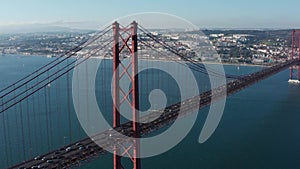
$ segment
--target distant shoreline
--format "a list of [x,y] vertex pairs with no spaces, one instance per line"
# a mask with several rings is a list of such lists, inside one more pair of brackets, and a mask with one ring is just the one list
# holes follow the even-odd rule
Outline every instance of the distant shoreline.
[[[204,64],[215,64],[222,65],[239,66],[256,67],[271,67],[272,65],[273,64],[269,65],[254,64],[236,63],[231,63],[225,62],[227,63],[221,62],[212,61],[206,62],[195,61],[195,63]],[[171,62],[185,62],[187,61],[171,59],[169,61],[167,58],[159,59],[154,59],[150,58],[146,59],[147,58],[140,58],[140,60],[149,60],[154,61]],[[45,55],[31,55],[13,54],[7,54],[3,55],[0,55],[0,57],[3,56],[17,56],[26,57],[30,56],[39,57],[43,57],[47,58],[49,56]],[[103,58],[96,57],[92,57],[90,58],[101,59],[113,59],[110,57],[101,57]],[[50,58],[57,58],[57,56],[54,56]],[[75,56],[71,56],[74,58],[75,58]]]
[[[270,67],[273,65],[267,65],[257,64],[253,64],[237,63],[231,63],[217,62],[213,61],[205,62],[195,61],[195,63],[204,64],[216,64],[236,66],[241,66],[256,67]],[[187,62],[182,60],[178,60],[172,59],[174,60],[160,59],[148,59],[151,60],[156,61],[171,62]],[[141,60],[146,60],[145,58],[141,58]]]
[[229,63],[225,62],[227,63],[213,62],[203,62],[206,64],[219,64],[226,65],[237,66],[241,66],[256,67],[270,67],[273,65],[267,65],[253,64],[238,63]]

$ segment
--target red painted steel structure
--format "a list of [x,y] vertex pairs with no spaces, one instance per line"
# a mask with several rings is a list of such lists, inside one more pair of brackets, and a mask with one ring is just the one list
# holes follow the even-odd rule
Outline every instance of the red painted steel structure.
[[[296,31],[298,32],[298,59],[300,62],[300,30]],[[300,80],[300,65],[298,65],[298,80]]]
[[[113,34],[114,38],[113,55],[113,72],[114,70],[113,95],[114,102],[113,109],[114,116],[113,123],[113,127],[120,127],[120,105],[128,103],[132,109],[132,127],[134,132],[133,135],[134,138],[140,138],[140,129],[138,124],[139,114],[139,101],[138,78],[137,74],[138,70],[138,56],[137,49],[138,45],[137,38],[137,24],[134,20],[130,26],[130,27],[121,28],[118,22],[113,23]],[[133,169],[141,169],[141,163],[139,158],[140,148],[140,144],[138,139],[133,139],[133,142],[121,148],[117,146],[114,147],[114,169],[123,169],[122,162],[122,157],[117,154],[127,154],[133,163]],[[131,83],[131,88],[127,93],[120,87],[119,82],[125,75],[130,79]],[[125,54],[126,48],[129,52],[131,57],[129,62],[126,66],[122,61],[123,60],[121,54]],[[122,37],[124,33],[126,37]],[[131,99],[128,98],[131,96]],[[129,153],[132,152],[132,154]]]
[[[300,30],[293,30],[292,33],[292,48],[291,59],[294,59],[296,50],[296,45],[298,49],[298,58],[300,62]],[[290,68],[290,77],[291,81],[294,77],[293,74],[294,76],[294,70],[292,69],[294,69],[292,65]],[[298,80],[300,80],[300,66],[298,66],[298,70],[297,75]],[[296,39],[298,38],[298,42],[295,41],[297,41]]]
[[[295,30],[293,30],[292,33],[292,46],[291,59],[295,58],[294,57],[294,53],[295,39]],[[291,66],[290,69],[290,79],[293,79],[293,66]]]

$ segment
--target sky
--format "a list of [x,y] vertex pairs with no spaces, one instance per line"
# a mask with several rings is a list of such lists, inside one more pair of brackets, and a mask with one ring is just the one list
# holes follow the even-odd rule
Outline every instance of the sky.
[[282,28],[300,28],[300,16],[298,16],[300,5],[300,0],[221,0],[126,0],[60,0],[0,0],[0,26],[4,27],[40,24],[65,26],[75,28],[94,29],[100,27],[106,23],[111,22],[117,18],[135,13],[146,12],[160,12],[172,14],[183,18],[202,28]]

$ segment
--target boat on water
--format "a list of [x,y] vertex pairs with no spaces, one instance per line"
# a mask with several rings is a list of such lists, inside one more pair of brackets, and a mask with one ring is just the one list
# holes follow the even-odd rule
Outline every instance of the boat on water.
[[298,80],[293,79],[289,79],[288,83],[293,84],[300,84],[300,81]]

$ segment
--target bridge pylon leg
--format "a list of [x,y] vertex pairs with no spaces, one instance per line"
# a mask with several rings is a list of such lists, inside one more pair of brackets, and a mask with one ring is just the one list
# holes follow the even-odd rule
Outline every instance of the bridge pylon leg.
[[[137,24],[134,20],[131,25],[128,27],[121,28],[118,22],[113,23],[113,35],[114,39],[113,54],[113,69],[114,73],[113,92],[113,102],[114,100],[113,109],[114,118],[113,121],[113,127],[119,127],[121,122],[120,121],[120,107],[124,104],[129,104],[132,110],[132,129],[134,138],[140,138],[140,127],[138,122],[139,116],[139,101],[138,78],[138,55],[137,50],[138,46],[137,35]],[[140,144],[138,139],[133,139],[133,142],[121,146],[115,145],[114,150],[114,169],[124,169],[124,166],[122,164],[122,158],[119,154],[128,154],[133,164],[133,169],[141,169],[141,164],[139,156],[140,154]],[[126,75],[131,82],[130,90],[129,88],[128,93],[124,92],[125,90],[120,87],[120,80],[125,77]],[[125,49],[128,49],[131,58],[129,62],[122,62],[124,57],[125,59],[128,55],[128,52],[124,53]],[[127,56],[122,56],[125,54]],[[128,98],[131,96],[131,99]]]
[[[298,59],[300,62],[300,30],[296,31],[298,32]],[[300,81],[300,65],[298,65],[298,81]]]
[[[298,30],[293,30],[292,33],[292,44],[291,49],[292,47],[291,55],[291,59],[295,59],[295,55],[297,50],[296,49],[296,45],[298,48],[298,58],[300,62],[300,31]],[[294,83],[299,84],[300,82],[300,65],[292,65],[290,68],[290,76],[289,83]],[[293,69],[298,68],[298,71]],[[298,43],[296,39],[298,38]]]
[[[292,33],[292,43],[291,50],[292,48],[291,55],[291,59],[294,59],[295,47],[295,30],[293,30]],[[291,66],[290,69],[290,80],[294,79],[293,78],[293,66]]]

